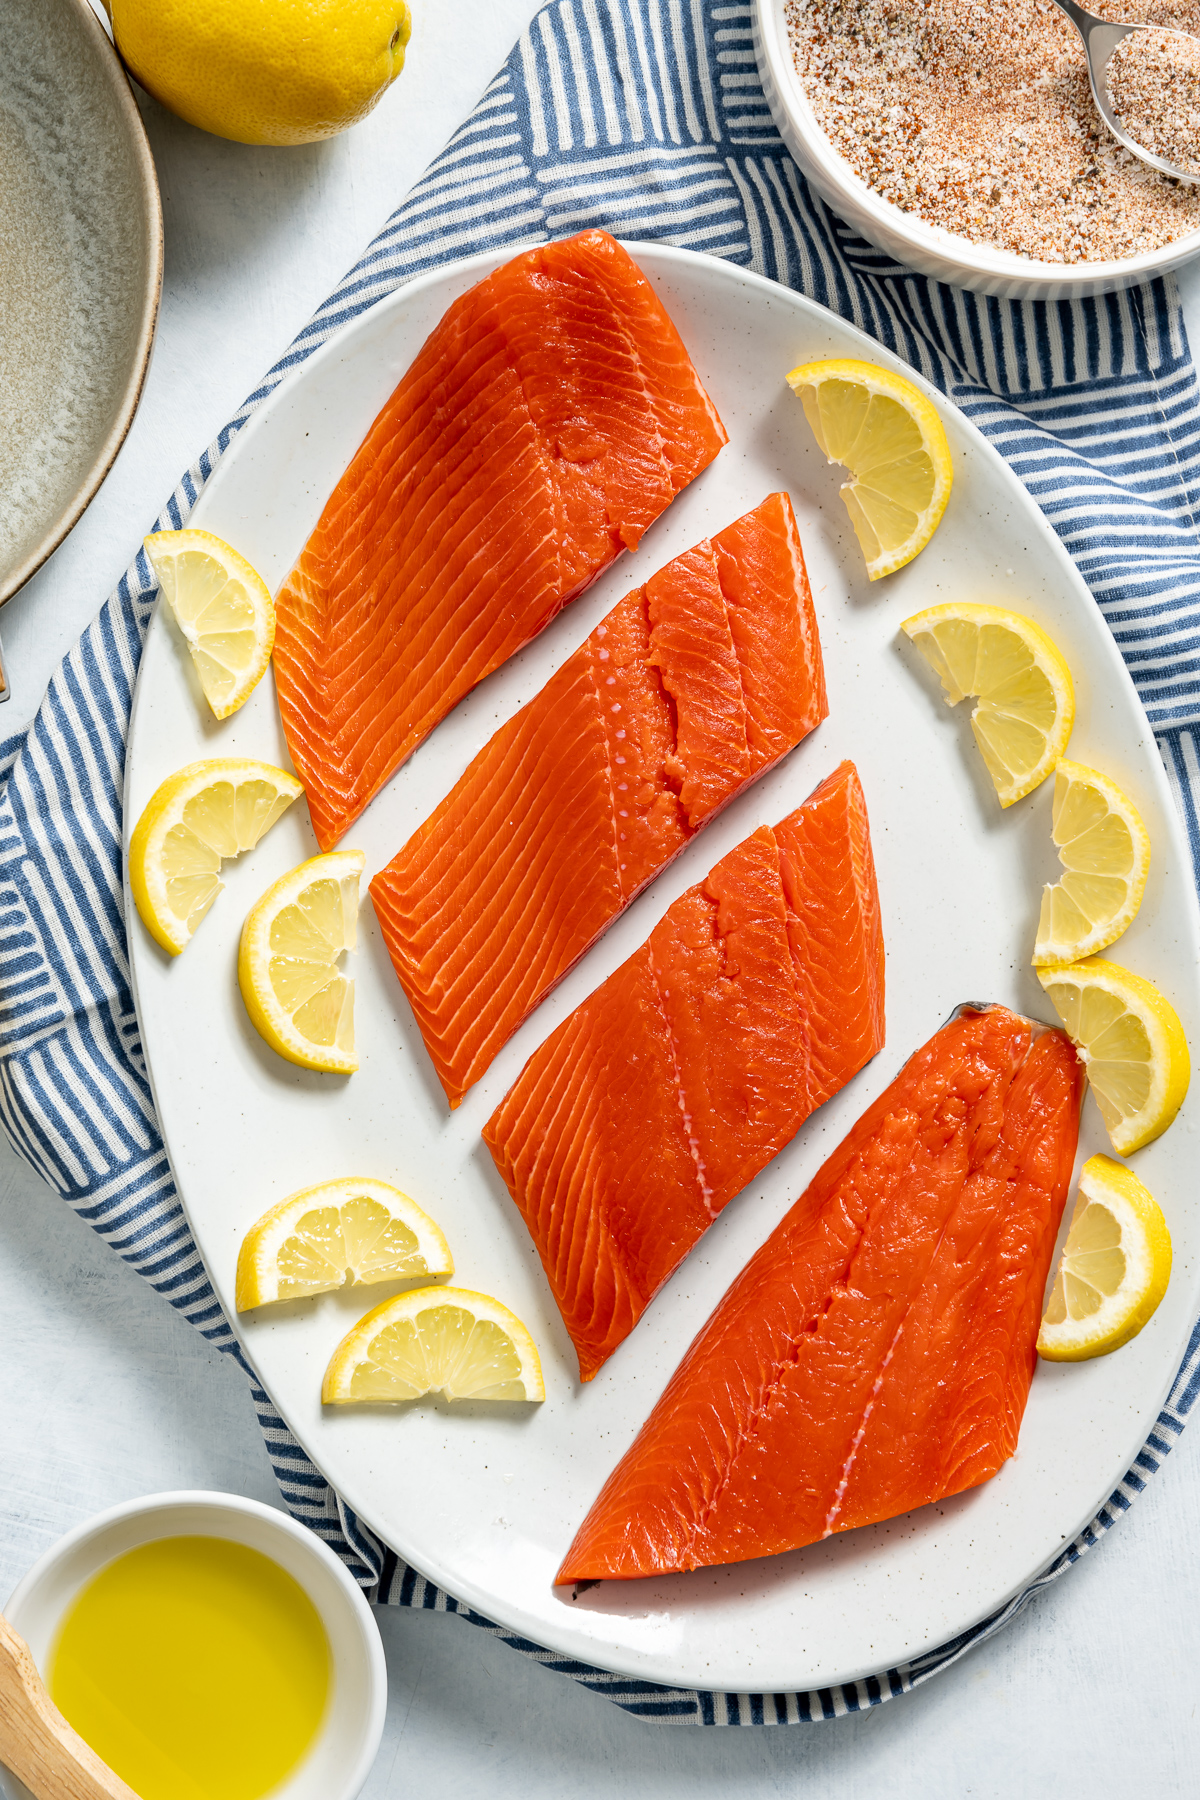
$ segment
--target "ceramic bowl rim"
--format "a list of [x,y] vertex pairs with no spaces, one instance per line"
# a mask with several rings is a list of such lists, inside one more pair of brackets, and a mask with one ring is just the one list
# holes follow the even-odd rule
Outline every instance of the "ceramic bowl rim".
[[905,241],[925,259],[939,262],[945,272],[938,278],[962,284],[964,273],[1021,285],[1026,298],[1066,298],[1073,292],[1100,293],[1154,279],[1200,254],[1200,229],[1134,257],[1075,263],[1043,262],[985,246],[917,219],[876,194],[841,156],[819,124],[786,52],[786,23],[780,28],[785,0],[752,0],[756,46],[769,68],[768,100],[776,99],[789,124],[829,186],[853,208],[865,213],[878,230]]
[[163,225],[160,193],[151,148],[129,80],[115,47],[88,0],[63,0],[73,11],[92,47],[92,59],[98,78],[108,83],[136,161],[147,251],[142,300],[142,313],[135,350],[127,373],[123,397],[105,437],[70,501],[24,560],[7,575],[0,575],[0,607],[15,595],[50,557],[77,523],[105,479],[132,425],[148,372],[160,304],[163,276]]
[[[46,1549],[16,1585],[2,1611],[17,1632],[22,1632],[20,1613],[51,1574],[81,1545],[103,1536],[125,1523],[142,1518],[149,1524],[160,1513],[187,1508],[205,1509],[237,1525],[240,1519],[250,1518],[287,1538],[309,1554],[332,1575],[361,1638],[368,1673],[367,1722],[360,1747],[337,1792],[329,1794],[326,1800],[351,1800],[360,1793],[378,1753],[385,1721],[388,1683],[386,1658],[378,1627],[361,1588],[344,1563],[316,1533],[281,1510],[254,1499],[217,1490],[199,1489],[164,1491],[123,1501],[75,1525]],[[291,1571],[313,1603],[317,1603],[305,1578]],[[149,1532],[143,1542],[154,1542],[154,1534]]]

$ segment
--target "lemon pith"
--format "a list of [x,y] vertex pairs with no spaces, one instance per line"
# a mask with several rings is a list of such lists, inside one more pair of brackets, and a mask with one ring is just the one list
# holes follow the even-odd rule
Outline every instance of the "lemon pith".
[[1056,765],[1052,835],[1065,871],[1059,883],[1044,887],[1033,961],[1037,967],[1060,967],[1101,951],[1118,938],[1133,920],[1142,901],[1150,862],[1150,839],[1136,807],[1108,776],[1065,758]]
[[1115,1150],[1126,1156],[1162,1134],[1173,1121],[1186,1094],[1191,1074],[1187,1042],[1176,1011],[1153,983],[1110,961],[1095,956],[1060,969],[1038,970],[1039,980],[1085,1064],[1089,1081]]
[[131,836],[128,858],[130,889],[141,918],[158,943],[173,956],[181,953],[224,886],[218,877],[222,862],[254,847],[303,791],[301,783],[286,771],[250,758],[206,759],[186,766],[161,783],[144,809]]
[[1152,1196],[1130,1169],[1100,1154],[1089,1159],[1081,1171],[1077,1201],[1038,1338],[1038,1353],[1047,1360],[1077,1361],[1109,1353],[1131,1340],[1152,1316],[1167,1289],[1172,1265],[1171,1239],[1164,1217]]
[[155,533],[143,542],[165,601],[184,635],[204,696],[217,719],[227,718],[244,704],[269,665],[275,634],[275,606],[265,583],[248,561],[220,538],[197,528]]
[[972,696],[977,702],[971,716],[972,731],[1002,806],[1008,807],[1038,787],[1052,772],[1065,753],[1074,720],[1075,704],[1071,672],[1056,645],[1035,622],[1006,608],[988,604],[957,602],[931,607],[905,620],[900,628],[941,680],[948,706]]
[[312,1296],[348,1285],[453,1274],[454,1261],[441,1228],[414,1200],[390,1184],[373,1178],[342,1177],[307,1188],[287,1197],[260,1217],[244,1238],[237,1263],[236,1304],[239,1312],[286,1300]]
[[441,1391],[448,1400],[540,1401],[546,1396],[537,1349],[524,1324],[505,1306],[491,1297],[466,1289],[429,1286],[387,1299],[360,1320],[337,1347],[327,1369],[321,1394],[324,1404],[400,1403]]
[[785,378],[799,397],[819,448],[830,462],[841,463],[852,477],[840,491],[866,560],[869,579],[876,580],[909,563],[931,539],[945,511],[953,482],[953,462],[944,428],[935,406],[914,384],[880,365],[853,359],[835,359],[798,365]]
[[337,851],[314,857],[279,879],[258,901],[244,922],[239,953],[238,981],[248,1013],[259,1034],[277,1052],[297,1065],[324,1072],[350,1073],[359,1066],[354,1043],[353,1009],[354,983],[337,967],[342,952],[355,946],[359,883],[365,861],[362,851]]
[[405,0],[236,0],[207,0],[200,7],[187,0],[108,0],[114,35],[120,54],[141,84],[171,111],[198,128],[245,143],[284,145],[315,141],[338,133],[365,116],[400,72],[411,33],[411,15]]

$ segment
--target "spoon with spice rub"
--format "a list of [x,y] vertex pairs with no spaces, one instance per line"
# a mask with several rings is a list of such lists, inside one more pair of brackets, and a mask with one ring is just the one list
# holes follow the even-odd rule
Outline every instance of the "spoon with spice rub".
[[1113,136],[1129,151],[1161,173],[1180,181],[1200,184],[1200,37],[1150,24],[1112,21],[1097,17],[1072,0],[1056,0],[1080,34],[1085,51],[1092,94],[1101,117]]

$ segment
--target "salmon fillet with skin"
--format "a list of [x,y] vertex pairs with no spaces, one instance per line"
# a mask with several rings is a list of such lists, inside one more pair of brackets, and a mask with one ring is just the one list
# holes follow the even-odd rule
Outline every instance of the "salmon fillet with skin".
[[736,1280],[693,1344],[647,1421],[587,1515],[556,1577],[558,1582],[649,1576],[775,1554],[942,1499],[988,1480],[1014,1452],[1034,1369],[1043,1294],[1076,1154],[1084,1071],[1068,1039],[999,1007],[962,1009],[908,1064],[863,1117]]
[[335,490],[276,600],[275,683],[288,746],[305,786],[318,842],[327,851],[422,740],[460,699],[543,628],[653,522],[728,439],[670,318],[632,259],[606,232],[595,230],[528,251],[494,272],[451,306],[384,407]]
[[581,1379],[590,1380],[635,1325],[654,1295],[729,1201],[788,1143],[804,1120],[858,1071],[883,1044],[884,948],[866,808],[855,768],[847,761],[775,829],[760,828],[675,901],[648,939],[539,1049],[485,1127],[483,1136],[530,1232],[579,1358]]
[[532,701],[493,736],[440,806],[370,885],[387,948],[452,1109],[530,1013],[617,917],[711,817],[811,731],[828,713],[818,629],[791,501],[778,492],[725,530],[675,559],[618,604]]

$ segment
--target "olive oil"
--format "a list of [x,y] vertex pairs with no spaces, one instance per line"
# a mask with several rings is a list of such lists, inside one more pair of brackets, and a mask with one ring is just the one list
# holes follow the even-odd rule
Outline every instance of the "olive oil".
[[48,1684],[52,1699],[73,1727],[143,1800],[261,1800],[298,1765],[318,1733],[329,1694],[332,1667],[328,1640],[316,1609],[296,1581],[271,1558],[237,1543],[215,1537],[181,1536],[156,1541],[127,1552],[102,1569],[79,1593],[63,1621],[51,1654]]

